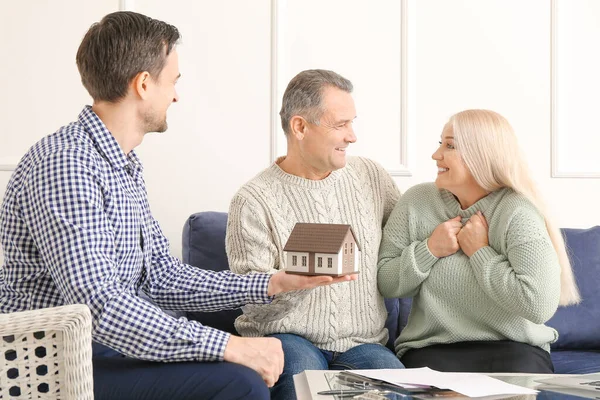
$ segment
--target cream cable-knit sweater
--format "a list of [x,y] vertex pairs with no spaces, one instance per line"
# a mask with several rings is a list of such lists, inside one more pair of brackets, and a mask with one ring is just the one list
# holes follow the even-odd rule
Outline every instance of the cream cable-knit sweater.
[[246,305],[243,309],[244,314],[235,321],[236,329],[244,336],[262,336],[275,333],[294,333],[307,339],[320,349],[342,352],[362,343],[386,343],[389,334],[384,326],[387,314],[383,299],[377,288],[377,260],[383,225],[400,196],[397,187],[387,172],[378,164],[368,159],[348,156],[347,165],[321,180],[310,180],[286,173],[278,165],[282,158],[243,186],[233,198],[229,212],[226,240],[226,248],[231,270],[237,273],[267,272],[272,274],[285,266],[284,247],[296,222],[348,224],[352,226],[362,249],[359,267],[359,279],[355,281],[277,295],[272,303],[267,305]]
[[[557,331],[543,324],[556,312],[560,294],[560,266],[542,216],[528,200],[510,189],[502,189],[488,195],[467,209],[462,211],[458,202],[450,192],[438,189],[433,183],[427,183],[410,188],[404,195],[390,217],[384,231],[380,252],[378,280],[381,293],[387,297],[413,297],[412,308],[407,325],[394,345],[399,358],[410,348],[420,348],[435,344],[466,341],[511,340],[538,346],[549,352],[551,343],[558,338]],[[489,246],[481,248],[470,258],[460,250],[453,255],[437,259],[427,248],[427,240],[439,224],[460,215],[464,224],[476,211],[481,211],[489,224]]]

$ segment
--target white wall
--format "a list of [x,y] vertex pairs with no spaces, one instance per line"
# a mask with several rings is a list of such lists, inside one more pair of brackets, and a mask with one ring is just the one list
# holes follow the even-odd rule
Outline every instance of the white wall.
[[[322,8],[303,0],[197,0],[140,0],[125,2],[138,11],[177,25],[184,37],[179,49],[182,78],[178,85],[181,101],[170,108],[168,132],[148,135],[138,150],[146,166],[145,175],[153,211],[169,238],[174,254],[181,255],[181,229],[187,216],[201,210],[226,211],[236,189],[270,163],[282,151],[283,133],[275,131],[276,143],[271,138],[272,126],[278,127],[270,100],[278,101],[288,79],[302,68],[316,66],[338,70],[354,81],[356,88],[358,142],[353,154],[365,154],[379,160],[392,171],[404,165],[411,176],[394,176],[401,190],[435,177],[435,166],[430,157],[436,146],[441,129],[450,115],[466,108],[488,108],[498,111],[510,120],[530,161],[530,167],[561,227],[587,227],[600,224],[600,212],[595,204],[600,191],[600,178],[555,178],[551,177],[552,86],[551,63],[551,2],[547,0],[406,0],[406,33],[404,54],[400,46],[400,0],[357,1],[327,0]],[[82,105],[89,101],[79,82],[74,60],[78,43],[89,25],[120,6],[116,0],[81,1],[75,0],[4,2],[0,2],[0,52],[8,56],[0,68],[0,118],[3,128],[0,134],[0,165],[14,165],[31,144],[76,117]],[[581,46],[594,49],[599,37],[580,37]],[[2,193],[11,172],[0,171],[0,189]],[[404,156],[398,146],[403,133],[410,152]],[[401,122],[398,103],[403,95],[407,109]],[[271,46],[274,37],[276,51],[272,59]],[[403,61],[406,66],[404,79],[400,74]],[[331,15],[312,18],[325,10]],[[321,31],[322,41],[311,37]],[[561,139],[569,135],[562,128]],[[324,26],[330,20],[335,28]],[[580,98],[583,103],[596,99]],[[273,8],[279,19],[271,17]],[[298,56],[304,52],[313,58]]]

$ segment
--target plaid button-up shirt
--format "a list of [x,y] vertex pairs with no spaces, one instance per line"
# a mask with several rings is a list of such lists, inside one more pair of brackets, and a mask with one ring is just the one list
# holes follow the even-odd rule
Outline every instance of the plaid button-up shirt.
[[[80,114],[77,122],[72,123],[34,145],[19,163],[9,182],[0,213],[0,236],[5,258],[0,274],[0,312],[4,313],[78,303],[88,304],[93,314],[93,339],[131,357],[161,361],[221,361],[230,334],[182,318],[176,319],[164,313],[161,309],[184,311],[211,311],[236,308],[247,303],[267,303],[268,275],[236,275],[226,271],[216,273],[189,266],[170,255],[168,242],[150,211],[142,173],[142,165],[133,150],[127,156],[89,105]],[[139,296],[141,290],[157,304],[152,304]]]

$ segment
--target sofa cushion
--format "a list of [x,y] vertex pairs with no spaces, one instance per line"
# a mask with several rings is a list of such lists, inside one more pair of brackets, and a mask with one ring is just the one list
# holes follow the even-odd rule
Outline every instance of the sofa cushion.
[[[183,227],[183,244],[182,248],[183,262],[201,268],[215,271],[228,270],[229,267],[225,249],[225,236],[227,220],[227,213],[221,212],[200,212],[190,216]],[[234,325],[235,319],[243,313],[240,309],[215,312],[187,312],[187,318],[226,332],[238,335]]]
[[[217,271],[229,269],[225,248],[225,239],[227,220],[227,213],[221,212],[200,212],[191,215],[185,223],[183,230],[182,257],[185,263],[205,269]],[[234,326],[234,321],[242,313],[240,309],[215,312],[194,312],[186,313],[189,319],[196,320],[203,324],[234,334],[238,334]],[[398,327],[399,303],[397,299],[387,299],[385,303],[388,313],[386,323],[389,333],[388,347],[393,350],[393,343],[398,334]]]
[[589,229],[562,229],[572,265],[573,271],[581,294],[582,300],[580,304],[574,306],[560,307],[552,318],[546,324],[553,327],[559,332],[559,339],[552,345],[552,349],[593,349],[600,350],[600,225]]
[[412,298],[409,297],[405,298],[399,298],[399,306],[398,329],[398,337],[401,332],[406,326],[408,322],[408,318],[411,310],[412,304]]
[[587,350],[583,351],[577,350],[553,350],[551,353],[551,358],[553,362],[556,374],[579,374],[596,373],[600,371],[600,351]]
[[388,330],[389,337],[386,346],[395,353],[394,344],[395,340],[399,334],[398,327],[398,320],[400,309],[400,304],[399,299],[385,299],[385,303],[388,314],[385,325]]
[[221,212],[200,212],[190,216],[186,222],[183,229],[183,262],[192,265],[215,271],[225,270],[229,269],[227,257],[225,249],[225,238],[227,219],[227,213]]

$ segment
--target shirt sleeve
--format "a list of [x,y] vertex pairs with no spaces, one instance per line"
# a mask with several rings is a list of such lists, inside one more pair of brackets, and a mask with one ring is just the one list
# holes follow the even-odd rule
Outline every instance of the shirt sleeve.
[[410,236],[409,215],[409,208],[410,196],[405,195],[400,200],[392,212],[383,230],[382,239],[379,252],[378,269],[378,286],[382,295],[388,298],[411,297],[417,294],[423,281],[427,279],[432,267],[439,260],[428,249],[427,240],[419,241],[412,240]]
[[[136,292],[124,284],[127,277],[122,276],[122,267],[117,264],[118,238],[104,208],[114,206],[106,203],[110,186],[101,182],[102,178],[84,155],[71,151],[54,154],[39,162],[30,173],[21,193],[22,214],[42,259],[65,304],[85,304],[89,306],[93,319],[93,336],[95,340],[131,357],[156,361],[222,361],[229,334],[182,318],[176,319],[165,314],[162,310],[137,296]],[[221,290],[225,292],[229,274],[206,274],[207,292],[212,292],[221,282]],[[240,291],[253,283],[247,279],[244,284],[238,284]],[[158,273],[163,283],[167,273]],[[261,286],[260,279],[256,279],[255,285]]]
[[267,293],[270,275],[266,274],[244,275],[235,274],[230,271],[214,271],[206,270],[185,264],[170,254],[169,243],[156,220],[152,221],[152,233],[153,239],[151,267],[144,288],[149,297],[160,306],[170,310],[181,311],[199,311],[210,312],[229,309],[235,309],[250,303],[270,303],[272,299]]
[[494,248],[487,246],[480,249],[469,259],[478,283],[486,294],[503,309],[539,324],[546,322],[555,313],[558,306],[560,294],[560,265],[543,219],[540,215],[528,209],[521,209],[516,211],[508,226],[506,234],[506,254],[499,253]]

